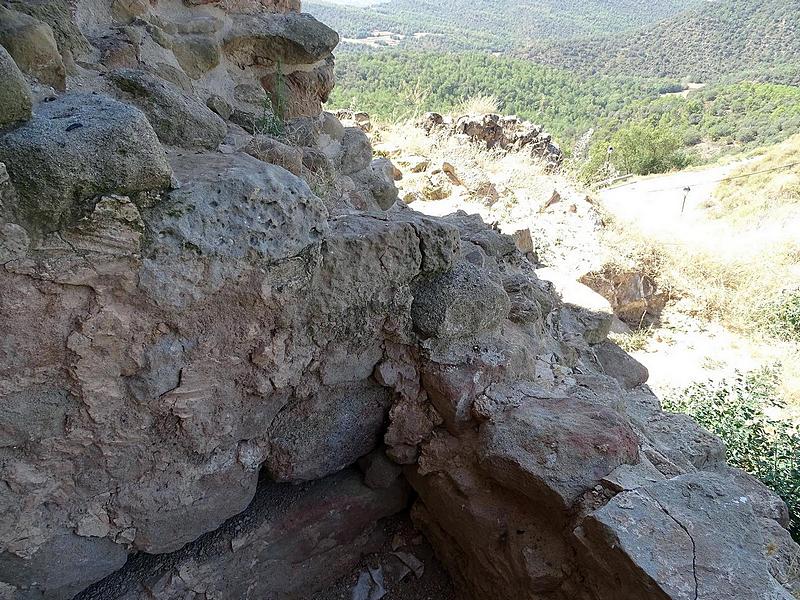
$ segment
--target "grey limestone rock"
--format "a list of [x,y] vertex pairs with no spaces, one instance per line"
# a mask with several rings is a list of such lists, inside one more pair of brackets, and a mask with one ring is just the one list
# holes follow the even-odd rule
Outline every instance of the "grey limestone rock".
[[695,473],[621,494],[585,520],[579,536],[593,557],[617,583],[617,594],[627,597],[644,593],[673,600],[686,599],[709,600],[721,598],[782,598],[785,593],[771,575],[763,558],[766,543],[760,530],[756,528],[752,502],[725,478],[711,473]]
[[188,96],[157,76],[141,71],[121,68],[110,75],[111,80],[123,91],[129,94],[133,102],[143,110],[159,138],[164,144],[193,149],[216,149],[225,137],[227,130],[225,123],[217,114],[194,98]]
[[0,161],[5,163],[12,183],[17,191],[20,200],[12,211],[20,224],[41,232],[53,231],[74,222],[91,207],[92,199],[104,193],[132,194],[170,188],[171,170],[154,132],[144,115],[136,108],[99,94],[69,94],[53,101],[40,104],[31,120],[0,138]]
[[508,315],[510,308],[510,302],[505,290],[480,269],[469,263],[463,262],[456,265],[453,270],[420,279],[415,286],[412,312],[416,329],[425,337],[448,338],[468,337],[499,325]]
[[13,59],[4,48],[0,45],[0,128],[18,122],[27,120],[31,117],[32,101],[30,88]]
[[[227,277],[233,277],[247,260],[278,261],[297,255],[310,245],[320,243],[327,230],[327,212],[321,201],[311,192],[306,183],[285,170],[243,154],[226,155],[209,153],[189,156],[176,162],[175,173],[180,185],[165,201],[146,213],[146,222],[153,244],[147,248],[140,285],[162,304],[176,306],[184,306],[223,286]],[[210,270],[204,263],[214,264]],[[206,271],[208,276],[197,276]]]

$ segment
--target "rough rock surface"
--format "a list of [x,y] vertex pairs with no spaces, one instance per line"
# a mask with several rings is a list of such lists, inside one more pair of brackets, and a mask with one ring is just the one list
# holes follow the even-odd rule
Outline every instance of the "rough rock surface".
[[13,59],[4,48],[0,45],[0,128],[11,124],[29,119],[31,115],[32,101],[30,88]]
[[50,25],[24,13],[11,10],[4,6],[0,6],[0,43],[14,59],[19,67],[28,74],[37,78],[43,83],[59,90],[64,90],[66,70]]
[[665,307],[669,297],[667,293],[659,291],[653,278],[641,272],[615,268],[607,268],[601,271],[591,272],[581,277],[581,282],[596,291],[608,300],[617,316],[626,323],[634,327],[640,327],[643,322],[651,321],[658,318]]
[[171,173],[164,152],[145,116],[135,107],[118,102],[100,94],[67,94],[55,100],[38,104],[32,120],[0,137],[0,161],[4,162],[20,197],[15,213],[20,223],[40,232],[51,232],[74,222],[90,210],[93,199],[105,193],[136,194],[169,188]]
[[560,166],[564,158],[562,151],[543,127],[523,120],[515,116],[505,116],[492,113],[461,116],[454,121],[437,113],[427,113],[419,125],[428,133],[443,131],[452,135],[463,136],[466,140],[480,144],[487,148],[513,152],[526,152],[543,161],[548,168],[555,169]]
[[245,148],[245,152],[267,163],[276,165],[282,167],[296,175],[302,175],[304,153],[302,149],[282,142],[269,136],[257,135],[251,141]]
[[[411,513],[451,574],[461,597],[544,600],[612,600],[638,598],[761,600],[786,597],[797,585],[798,548],[787,534],[787,508],[761,484],[726,466],[721,442],[685,416],[665,414],[645,383],[647,372],[606,340],[611,311],[603,297],[594,308],[558,295],[517,249],[514,240],[464,212],[433,220],[397,203],[392,163],[373,159],[368,135],[319,110],[330,86],[335,33],[303,14],[294,0],[43,0],[0,12],[0,35],[19,27],[26,45],[7,48],[26,75],[66,93],[47,92],[28,122],[0,131],[0,570],[2,600],[141,599],[305,598],[345,575],[381,540],[380,520],[408,508],[410,483],[417,495]],[[264,104],[281,84],[288,97],[269,152],[263,149]]]
[[407,502],[407,484],[397,479],[379,491],[365,486],[357,472],[350,469],[313,483],[297,486],[262,483],[253,501],[246,511],[226,522],[222,527],[183,549],[171,554],[156,556],[141,555],[132,560],[127,570],[92,587],[75,600],[182,598],[203,594],[208,598],[271,598],[283,600],[302,600],[331,581],[331,573],[343,573],[354,567],[362,555],[373,550],[380,542],[379,521],[403,509]]
[[133,102],[143,110],[158,136],[164,144],[184,147],[190,149],[216,149],[225,137],[227,129],[224,121],[206,106],[180,92],[167,82],[146,72],[127,69],[122,69],[113,72],[110,77],[119,88],[130,95]]
[[[650,484],[619,495],[583,522],[578,535],[592,559],[597,561],[607,576],[614,577],[618,593],[624,597],[638,595],[645,589],[653,597],[710,599],[719,598],[778,598],[787,597],[770,573],[762,558],[766,541],[761,532],[751,526],[755,519],[754,500],[731,487],[730,480],[712,473],[692,473],[667,481]],[[649,535],[651,531],[659,531],[657,540]],[[724,577],[718,576],[721,565],[725,573]]]

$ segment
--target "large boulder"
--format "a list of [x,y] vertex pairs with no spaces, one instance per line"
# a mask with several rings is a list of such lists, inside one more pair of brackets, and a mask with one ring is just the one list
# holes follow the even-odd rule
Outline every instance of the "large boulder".
[[569,511],[582,494],[600,483],[603,478],[621,465],[639,463],[638,439],[630,425],[616,412],[603,406],[574,399],[544,399],[530,398],[523,406],[503,413],[481,427],[480,464],[489,477],[535,501],[549,503],[561,510]]
[[19,195],[18,205],[12,209],[18,222],[38,232],[55,231],[74,221],[91,209],[93,198],[106,193],[133,194],[169,188],[171,179],[171,170],[154,131],[143,114],[135,108],[99,94],[69,94],[53,101],[40,104],[31,121],[0,138],[0,161],[5,162],[11,180]]
[[329,57],[340,40],[336,32],[318,21],[310,14],[288,13],[279,16],[269,15],[248,16],[238,15],[231,15],[231,25],[224,36],[224,50],[231,60],[241,67],[268,64],[276,65],[280,63],[284,65],[312,64]]
[[397,201],[399,193],[394,181],[394,167],[388,159],[380,158],[372,161],[369,167],[360,172],[352,174],[352,178],[356,184],[368,192],[374,201],[381,210],[388,210]]
[[0,6],[0,45],[5,47],[23,71],[47,85],[59,90],[64,90],[66,86],[66,70],[51,27],[45,23],[28,15]]
[[416,284],[412,312],[415,327],[422,337],[450,338],[469,337],[497,326],[507,317],[510,309],[510,302],[508,296],[502,287],[482,270],[467,262],[459,263],[452,271],[423,278]]
[[0,128],[16,122],[28,120],[31,116],[32,101],[30,88],[13,59],[4,48],[0,45]]
[[[308,481],[321,478],[351,465],[378,445],[391,402],[391,397],[386,389],[376,385],[355,387],[349,384],[314,397],[296,400],[280,413],[271,428],[271,445],[265,465],[272,478],[278,481]],[[297,428],[298,421],[307,424],[307,429],[301,432]]]
[[250,133],[262,132],[264,126],[264,122],[267,115],[271,114],[268,109],[271,105],[270,100],[262,86],[254,83],[245,83],[236,85],[233,91],[230,120]]
[[285,117],[318,116],[334,85],[333,62],[332,52],[339,40],[338,34],[309,15],[293,12],[284,14],[232,15],[231,22],[223,37],[223,50],[227,58],[240,69],[252,69],[258,76],[261,84],[269,93],[274,102],[282,105]]
[[310,245],[319,244],[327,231],[327,210],[303,181],[283,169],[242,154],[227,155],[208,153],[189,156],[175,163],[175,174],[180,186],[171,193],[167,201],[147,212],[147,227],[159,242],[146,253],[141,285],[158,303],[171,306],[185,306],[223,287],[227,278],[232,277],[251,259],[268,262],[284,260],[300,253]]
[[654,279],[641,271],[617,268],[611,265],[602,270],[586,274],[579,280],[600,294],[608,300],[617,316],[624,322],[633,327],[640,327],[643,323],[652,321],[660,316],[669,298],[668,293],[659,290]]
[[345,175],[350,175],[362,171],[370,166],[372,159],[372,148],[368,137],[365,132],[358,128],[345,128],[343,137],[341,141],[341,154],[339,160],[339,170]]
[[277,98],[285,97],[285,112],[287,118],[300,117],[315,117],[321,112],[323,103],[327,102],[335,84],[334,65],[334,58],[330,57],[318,63],[310,70],[301,69],[286,75],[279,68],[278,72],[264,75],[261,79],[261,84],[268,92],[272,98]]
[[127,69],[122,69],[111,73],[110,78],[122,91],[127,93],[135,104],[143,110],[160,139],[164,144],[191,149],[216,149],[225,137],[227,129],[224,121],[209,108],[195,99],[188,96],[158,77],[143,71]]
[[585,520],[579,532],[579,539],[602,571],[596,575],[614,578],[617,597],[636,597],[645,592],[649,597],[707,600],[723,598],[760,599],[776,599],[789,597],[771,575],[764,559],[768,544],[758,527],[754,527],[756,520],[751,499],[727,479],[711,473],[697,473],[650,485],[620,495]]
[[204,75],[218,66],[222,58],[221,48],[215,36],[210,32],[208,33],[191,33],[175,36],[171,45],[173,52],[183,71],[193,79],[201,79]]

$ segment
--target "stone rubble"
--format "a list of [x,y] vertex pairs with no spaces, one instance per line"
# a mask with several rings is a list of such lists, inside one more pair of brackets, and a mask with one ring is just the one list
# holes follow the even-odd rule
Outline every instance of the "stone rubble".
[[437,113],[427,113],[419,124],[429,135],[435,132],[445,132],[451,135],[460,136],[471,142],[481,144],[484,148],[500,150],[506,152],[526,152],[536,158],[541,159],[548,169],[556,170],[562,163],[564,158],[562,151],[542,126],[533,124],[516,116],[506,116],[492,113],[484,114],[465,115],[457,118],[447,117]]
[[[286,0],[9,0],[0,9],[0,41],[17,67],[0,52],[0,80],[18,83],[0,96],[0,403],[0,597],[4,600],[307,599],[359,568],[363,557],[385,544],[385,520],[409,509],[464,598],[552,600],[683,599],[787,600],[798,587],[796,565],[800,549],[789,537],[786,506],[760,483],[726,465],[722,443],[687,417],[664,413],[646,383],[647,371],[606,339],[611,313],[573,304],[540,276],[512,239],[467,213],[429,218],[397,202],[396,169],[387,159],[375,159],[362,120],[349,128],[321,108],[333,84],[332,53],[339,36]],[[460,120],[462,133],[505,149],[529,147],[556,158],[549,137],[491,118],[485,134]],[[417,577],[428,570],[408,555],[396,557]],[[11,102],[18,94],[31,99],[32,111]],[[367,587],[379,590],[380,569]],[[462,177],[442,164],[444,177]]]

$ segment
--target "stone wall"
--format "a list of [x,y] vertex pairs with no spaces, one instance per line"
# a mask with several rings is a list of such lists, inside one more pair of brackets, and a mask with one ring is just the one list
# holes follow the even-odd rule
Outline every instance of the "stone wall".
[[[0,12],[0,90],[0,166],[0,599],[304,599],[346,573],[380,541],[382,519],[409,508],[465,597],[610,600],[618,598],[789,598],[798,551],[788,534],[786,506],[759,483],[725,465],[722,443],[685,417],[665,414],[646,385],[646,370],[605,339],[610,317],[564,303],[506,236],[465,213],[433,220],[398,204],[391,162],[373,158],[368,135],[320,110],[329,89],[336,34],[290,3],[67,0],[7,1]],[[285,113],[265,117],[265,100],[276,100],[275,81],[285,82]]]

